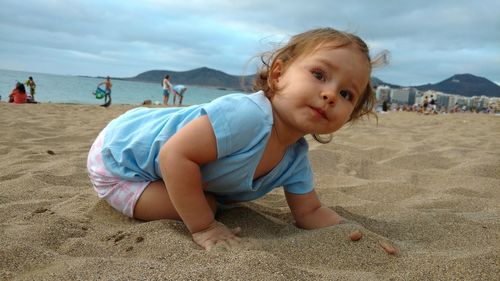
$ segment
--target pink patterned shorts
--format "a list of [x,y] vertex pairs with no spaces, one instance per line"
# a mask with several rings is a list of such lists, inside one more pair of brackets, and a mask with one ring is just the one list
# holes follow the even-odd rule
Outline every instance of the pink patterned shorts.
[[113,175],[106,169],[103,161],[101,152],[104,140],[105,130],[103,130],[95,140],[89,152],[87,162],[87,166],[90,179],[99,197],[105,199],[111,206],[129,217],[133,217],[133,213],[136,203],[143,192],[150,182],[148,181],[143,181],[137,182],[124,180],[118,177]]

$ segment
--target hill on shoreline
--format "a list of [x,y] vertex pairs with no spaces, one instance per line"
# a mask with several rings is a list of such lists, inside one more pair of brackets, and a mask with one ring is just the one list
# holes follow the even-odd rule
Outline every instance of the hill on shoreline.
[[[152,70],[141,73],[134,77],[124,78],[113,78],[122,80],[147,82],[154,83],[161,83],[165,75],[170,75],[172,84],[181,84],[237,90],[249,91],[252,87],[252,82],[254,75],[240,76],[231,75],[224,72],[206,67],[203,67],[186,71]],[[435,84],[427,84],[413,87],[422,91],[433,90],[449,94],[454,94],[469,97],[482,95],[492,97],[500,97],[500,86],[485,78],[476,76],[471,74],[456,74],[449,78]],[[371,80],[374,87],[381,85],[386,85],[392,88],[402,88],[403,86],[387,83],[373,76]]]
[[418,86],[416,88],[423,91],[429,90],[433,90],[447,93],[451,93],[459,95],[468,97],[485,95],[486,96],[496,97],[500,97],[500,86],[485,78],[472,75],[473,74],[458,74],[435,84],[430,84]]
[[[456,74],[449,78],[434,84],[428,84],[412,87],[422,91],[432,90],[440,92],[468,97],[477,96],[500,97],[500,86],[489,80],[488,79],[470,74]],[[403,88],[403,86],[388,83],[372,76],[371,81],[374,87],[386,85],[392,88]]]
[[204,67],[193,69],[193,70],[179,72],[166,70],[152,70],[141,73],[134,77],[127,78],[123,78],[120,80],[136,81],[156,83],[160,83],[161,85],[163,79],[167,74],[171,76],[171,80],[172,84],[181,84],[201,86],[238,90],[251,90],[253,75],[243,76],[237,76],[228,74],[221,71]]

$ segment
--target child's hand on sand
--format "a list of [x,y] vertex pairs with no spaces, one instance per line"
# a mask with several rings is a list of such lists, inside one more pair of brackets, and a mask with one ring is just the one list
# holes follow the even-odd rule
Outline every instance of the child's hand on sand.
[[206,250],[210,251],[214,246],[221,246],[226,249],[230,248],[239,243],[241,239],[236,236],[241,230],[240,226],[233,229],[228,228],[223,224],[214,220],[207,229],[192,234],[193,240],[199,245]]

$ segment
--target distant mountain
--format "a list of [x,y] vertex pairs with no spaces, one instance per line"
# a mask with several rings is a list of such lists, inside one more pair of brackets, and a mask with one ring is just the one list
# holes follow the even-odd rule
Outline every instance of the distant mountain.
[[[141,73],[134,77],[126,78],[113,78],[122,80],[148,82],[161,84],[163,79],[167,74],[171,76],[171,82],[174,84],[180,84],[204,86],[223,88],[239,90],[243,89],[241,82],[243,77],[244,79],[246,89],[251,89],[251,85],[254,75],[242,76],[238,76],[230,75],[218,70],[203,67],[200,68],[182,72],[171,71],[167,70],[152,70]],[[392,88],[401,88],[402,86],[387,83],[373,76],[371,79],[372,84],[375,88],[380,85],[386,85]]]
[[397,85],[388,83],[381,80],[376,77],[371,77],[371,81],[372,87],[377,88],[379,86],[388,86],[392,88],[402,88],[402,86]]
[[451,77],[436,84],[428,84],[415,87],[421,91],[432,90],[469,97],[482,95],[492,97],[500,97],[500,87],[496,84],[485,78],[472,75],[473,74],[458,74]]
[[[148,82],[161,84],[163,79],[166,74],[170,75],[172,84],[181,84],[223,88],[234,90],[251,90],[251,86],[254,75],[242,76],[231,75],[218,70],[203,67],[187,71],[180,72],[165,70],[153,70],[144,72],[134,77],[126,78],[119,78],[122,80]],[[435,84],[422,85],[414,87],[422,91],[432,90],[469,97],[474,96],[481,96],[500,97],[500,86],[482,77],[475,76],[471,74],[457,74],[447,79]],[[392,88],[402,88],[403,86],[388,83],[381,80],[376,77],[372,77],[371,82],[374,87],[381,85],[386,85]],[[245,84],[242,86],[242,78]]]
[[[128,78],[122,78],[122,80],[135,81],[149,82],[161,84],[163,79],[167,73],[171,77],[170,81],[174,84],[181,84],[224,88],[236,90],[250,90],[253,77],[253,75],[245,76],[236,76],[228,74],[218,70],[203,67],[187,71],[180,72],[165,70],[153,70],[144,72],[134,77]],[[245,84],[242,84],[242,77]]]

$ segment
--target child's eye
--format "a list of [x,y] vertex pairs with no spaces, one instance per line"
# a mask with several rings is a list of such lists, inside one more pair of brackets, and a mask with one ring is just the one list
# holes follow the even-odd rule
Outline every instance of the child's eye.
[[326,79],[324,72],[320,70],[315,69],[315,70],[312,71],[312,75],[317,79],[321,81],[325,81]]
[[352,93],[347,90],[341,90],[340,93],[341,96],[346,99],[350,101],[354,98],[353,97]]

